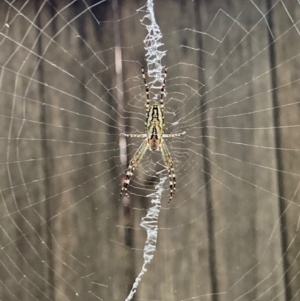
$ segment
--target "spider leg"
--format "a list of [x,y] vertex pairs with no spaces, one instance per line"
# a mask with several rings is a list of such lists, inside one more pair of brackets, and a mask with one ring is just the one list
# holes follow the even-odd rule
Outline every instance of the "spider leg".
[[[149,116],[150,99],[149,91],[149,87],[146,80],[145,72],[143,66],[142,69],[142,74],[143,78],[146,91],[147,102],[146,103],[146,120],[148,120]],[[146,129],[145,127],[146,131],[147,129],[147,121],[145,124]]]
[[164,76],[164,80],[161,88],[161,92],[160,105],[162,112],[164,111],[164,102],[163,98],[165,94],[166,76],[167,78],[167,68],[165,68]]
[[185,131],[181,133],[169,134],[163,134],[162,136],[163,138],[167,138],[180,137],[185,135],[187,133]]
[[140,163],[148,147],[147,141],[147,137],[142,143],[135,153],[132,159],[130,160],[128,168],[126,174],[125,178],[124,183],[121,189],[120,196],[122,196],[122,193],[125,192],[125,194],[129,199],[128,191],[127,191],[130,181],[131,178],[135,169]]
[[171,157],[170,153],[165,142],[162,139],[161,145],[161,149],[163,160],[164,158],[165,165],[167,169],[169,174],[170,190],[170,197],[169,202],[171,202],[172,198],[175,193],[176,189],[176,179],[173,161]]
[[120,135],[124,137],[128,137],[141,138],[145,138],[148,136],[145,134],[131,134],[121,133]]

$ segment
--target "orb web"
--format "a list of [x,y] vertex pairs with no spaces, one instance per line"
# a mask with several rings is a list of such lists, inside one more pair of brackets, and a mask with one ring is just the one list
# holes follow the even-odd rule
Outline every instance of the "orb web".
[[[156,199],[160,208],[153,257],[137,286],[136,300],[297,300],[299,296],[299,115],[299,99],[300,9],[298,1],[189,1],[183,2],[153,1],[153,19],[147,16],[147,2],[93,1],[2,1],[0,5],[0,103],[1,107],[0,206],[0,300],[126,300],[144,264],[146,232],[141,223]],[[168,175],[160,153],[147,151],[140,165],[135,171],[129,186],[130,199],[120,198],[120,190],[128,163],[143,139],[121,137],[121,133],[144,134],[146,94],[141,71],[145,67],[152,102],[159,101],[164,65],[168,68],[165,102],[165,130],[167,134],[186,132],[185,136],[165,139],[175,164],[177,190],[170,205]],[[157,27],[149,28],[154,19]]]

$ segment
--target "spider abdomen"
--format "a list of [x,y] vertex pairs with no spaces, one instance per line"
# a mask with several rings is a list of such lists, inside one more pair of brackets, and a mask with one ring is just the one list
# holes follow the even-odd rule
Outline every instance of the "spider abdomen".
[[158,137],[155,139],[161,139],[163,132],[164,123],[162,110],[161,109],[158,105],[155,104],[150,107],[147,120],[146,121],[146,126],[147,130],[146,133],[149,139],[156,137]]
[[150,105],[148,117],[146,123],[147,130],[146,132],[148,140],[148,145],[150,150],[154,151],[160,149],[161,141],[163,133],[163,128],[164,124],[163,115],[161,108],[156,104]]

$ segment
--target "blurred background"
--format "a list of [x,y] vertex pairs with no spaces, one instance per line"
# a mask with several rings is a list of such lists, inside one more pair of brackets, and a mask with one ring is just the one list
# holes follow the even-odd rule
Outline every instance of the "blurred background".
[[[144,41],[147,35],[146,1],[90,0],[66,1],[2,0],[0,4],[0,192],[0,300],[86,300],[125,300],[142,266],[146,232],[139,224],[150,206],[155,187],[167,173],[160,153],[146,153],[129,186],[130,200],[119,195],[128,163],[143,139],[120,137],[121,133],[144,134],[146,94],[140,67],[145,66],[152,101],[159,99],[161,84],[149,75]],[[166,82],[165,115],[166,133],[186,132],[185,136],[166,140],[174,162],[177,180],[177,192],[169,205],[169,181],[165,180],[158,223],[158,237],[156,250],[132,300],[205,300],[209,301],[280,300],[300,300],[300,261],[299,254],[300,194],[299,189],[300,93],[300,3],[295,0],[197,0],[175,1],[154,1],[155,19],[162,34],[160,50],[166,52],[160,63],[169,68]]]

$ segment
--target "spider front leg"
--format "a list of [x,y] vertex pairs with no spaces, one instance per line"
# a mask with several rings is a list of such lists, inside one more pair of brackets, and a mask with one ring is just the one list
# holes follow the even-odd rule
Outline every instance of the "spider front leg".
[[162,156],[164,160],[165,164],[169,174],[170,190],[170,197],[169,201],[170,203],[176,190],[176,179],[173,161],[171,157],[170,153],[164,140],[162,140],[161,144],[161,148]]
[[125,192],[126,197],[130,198],[129,197],[128,192],[128,188],[130,181],[131,178],[135,169],[140,163],[147,149],[147,137],[140,146],[129,163],[125,178],[120,194],[121,197],[123,192]]

